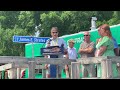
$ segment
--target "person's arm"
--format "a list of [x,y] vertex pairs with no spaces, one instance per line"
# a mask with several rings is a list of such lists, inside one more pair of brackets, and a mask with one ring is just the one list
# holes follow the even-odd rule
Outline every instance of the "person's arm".
[[105,46],[101,46],[97,52],[97,56],[102,56],[105,51],[106,51],[107,47]]
[[102,40],[102,38],[100,38],[96,40],[96,44]]
[[93,50],[93,48],[89,47],[85,49],[80,49],[79,52],[82,53],[91,53]]
[[65,43],[64,39],[62,39],[62,44],[64,44],[64,54],[66,59],[70,58],[69,57],[68,52],[68,48],[66,42]]
[[59,53],[60,49],[61,48],[56,47],[52,48],[52,51],[57,53],[58,51]]
[[[48,69],[48,64],[45,64],[45,69]],[[45,55],[44,58],[48,58],[48,55]]]
[[116,56],[119,56],[119,47],[117,42],[115,38],[112,38],[114,43],[114,52]]
[[111,43],[111,41],[109,37],[105,36],[104,36],[100,42],[96,45],[97,50],[98,48],[97,55],[98,56],[102,56],[105,51],[106,51],[108,47]]
[[96,45],[99,41],[99,40],[98,38],[96,41]]
[[90,53],[94,52],[95,48],[95,43],[93,42],[92,41],[87,49],[89,50],[86,52]]
[[[50,46],[50,41],[47,40],[45,47],[46,48]],[[45,69],[48,69],[48,64],[45,64]],[[44,58],[48,58],[48,55],[44,55]]]
[[94,43],[93,43],[88,47],[84,49],[82,47],[81,49],[82,45],[81,46],[79,50],[79,53],[91,53],[94,49]]
[[119,48],[115,48],[114,51],[115,55],[118,56],[119,56]]
[[69,57],[67,49],[65,49],[65,53],[63,54],[65,54],[65,58],[68,59],[69,59]]
[[80,54],[84,52],[83,48],[81,47],[83,47],[82,43],[81,43],[78,53]]
[[44,58],[48,58],[48,55],[44,55]]

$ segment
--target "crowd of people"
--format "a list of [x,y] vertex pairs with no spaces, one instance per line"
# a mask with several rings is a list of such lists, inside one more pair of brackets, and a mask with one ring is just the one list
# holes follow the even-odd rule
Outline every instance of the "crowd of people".
[[[80,45],[78,52],[77,51],[74,46],[75,42],[73,39],[70,39],[68,42],[68,47],[67,45],[63,39],[58,37],[59,31],[57,27],[52,27],[51,32],[51,36],[52,36],[46,43],[46,47],[53,46],[57,46],[61,47],[63,44],[64,50],[64,56],[63,54],[57,55],[46,55],[45,58],[66,58],[71,60],[75,62],[76,62],[76,59],[78,59],[78,54],[80,54],[80,58],[96,57],[101,56],[119,56],[119,49],[116,39],[113,37],[111,32],[110,29],[109,25],[105,24],[101,25],[98,29],[98,32],[100,36],[100,38],[95,41],[97,42],[90,41],[91,36],[89,31],[85,31],[83,34],[84,36],[84,40]],[[82,71],[83,77],[88,77],[89,74],[90,77],[94,77],[97,76],[96,71],[96,67],[97,67],[97,70],[100,66],[98,64],[98,66],[94,67],[96,66],[94,64],[89,64],[91,65],[82,65]],[[65,65],[65,67],[63,67],[59,65],[58,66],[56,65],[58,68],[59,66],[59,78],[61,78],[61,70],[65,69],[64,70],[66,74],[66,77],[70,78],[70,70],[71,72],[69,65]],[[50,66],[54,66],[52,65],[46,64],[45,67],[49,70],[49,74],[46,78],[51,77],[50,72]],[[61,49],[55,47],[54,50],[56,52],[57,52]]]

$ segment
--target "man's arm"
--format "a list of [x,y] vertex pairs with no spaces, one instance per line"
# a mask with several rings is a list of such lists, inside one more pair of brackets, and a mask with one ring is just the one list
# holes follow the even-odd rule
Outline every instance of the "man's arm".
[[69,59],[67,58],[69,58],[68,54],[68,50],[66,42],[65,43],[64,39],[62,39],[62,44],[64,44],[64,52],[65,58]]
[[[49,41],[47,39],[46,45],[45,43],[45,48],[49,47],[50,45]],[[45,68],[48,69],[48,64],[45,64]],[[48,58],[48,55],[44,55],[44,58]]]
[[78,53],[80,54],[84,52],[82,47],[83,45],[81,43]]
[[91,53],[93,52],[94,48],[90,47],[91,48],[87,48],[86,51],[86,52]]
[[82,48],[83,44],[81,44],[81,46],[79,50],[79,53],[91,53],[94,49],[94,44],[93,42],[90,46],[84,49]]
[[69,59],[68,52],[66,48],[64,52],[65,52],[64,55],[65,53],[65,58],[68,59]]
[[80,48],[79,53],[91,53],[92,52],[94,48],[89,47],[85,49]]

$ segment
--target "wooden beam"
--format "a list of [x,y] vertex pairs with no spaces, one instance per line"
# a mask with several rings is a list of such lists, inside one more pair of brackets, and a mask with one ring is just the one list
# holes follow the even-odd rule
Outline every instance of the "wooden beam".
[[116,59],[111,59],[112,63],[120,63],[120,59],[114,58]]
[[12,64],[6,64],[1,66],[0,67],[0,71],[1,71],[13,68],[15,66]]
[[20,62],[22,63],[15,63],[15,66],[13,67],[18,68],[28,68],[28,64],[24,63]]
[[48,59],[44,58],[35,58],[35,62],[38,64],[60,64],[65,65],[66,64],[70,65],[72,61],[68,59],[60,58],[46,58]]
[[116,59],[120,60],[120,56],[106,56],[108,60],[109,59]]
[[77,59],[77,61],[82,60],[80,61],[89,60],[89,61],[92,60],[94,61],[97,60],[99,61],[104,60],[109,58],[106,56],[101,56],[97,57],[93,57],[85,58],[81,58]]
[[35,69],[45,69],[45,66],[43,65],[36,65]]
[[90,78],[81,78],[84,79],[102,79],[98,77],[92,77]]
[[35,79],[35,61],[29,61],[29,79]]
[[71,63],[71,79],[79,79],[80,77],[80,71],[81,73],[80,67],[80,63],[76,63],[75,62]]
[[101,63],[102,59],[101,61],[99,60],[80,60],[77,62],[71,62],[74,63],[78,64],[76,63],[85,64],[90,64],[97,63],[95,64],[100,63]]
[[20,76],[21,72],[20,74],[21,70],[20,68],[17,68],[17,79],[20,79]]
[[110,60],[106,60],[106,64],[107,72],[107,79],[108,79],[113,77],[112,66],[112,61]]
[[106,64],[106,60],[102,60],[101,64],[102,76],[101,75],[102,79],[107,79],[107,69]]

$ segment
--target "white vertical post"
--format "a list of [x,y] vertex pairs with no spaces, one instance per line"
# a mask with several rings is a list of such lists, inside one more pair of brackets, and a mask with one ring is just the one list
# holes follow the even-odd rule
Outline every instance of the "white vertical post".
[[80,63],[72,62],[71,63],[71,79],[79,79],[80,75]]
[[34,45],[32,40],[32,58],[34,58]]
[[108,79],[113,77],[112,68],[112,61],[110,60],[106,60],[107,73],[107,77]]
[[102,76],[102,79],[107,79],[107,71],[106,64],[106,60],[102,60],[101,63]]
[[35,61],[30,61],[28,62],[29,66],[29,79],[35,79],[35,65],[36,67]]
[[17,69],[15,68],[11,68],[13,69],[8,70],[8,75],[9,79],[16,79],[17,77]]
[[21,69],[19,68],[17,68],[17,79],[20,79],[20,75]]
[[44,69],[42,69],[42,77],[45,78],[46,78],[46,70]]
[[81,78],[80,77],[80,63],[77,63],[76,68],[77,74],[76,72],[77,76],[77,79]]
[[71,79],[74,79],[73,69],[74,65],[73,61],[72,63],[71,61]]

